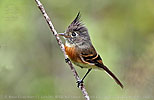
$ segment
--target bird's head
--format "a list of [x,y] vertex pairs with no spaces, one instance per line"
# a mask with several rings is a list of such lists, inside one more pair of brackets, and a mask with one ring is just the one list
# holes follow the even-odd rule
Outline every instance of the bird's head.
[[64,33],[59,33],[59,35],[64,37],[69,44],[79,45],[80,43],[80,45],[84,43],[85,42],[89,42],[90,40],[90,39],[87,28],[85,27],[83,23],[82,24],[80,19],[81,17],[80,12],[79,12],[76,17],[73,21],[68,27]]

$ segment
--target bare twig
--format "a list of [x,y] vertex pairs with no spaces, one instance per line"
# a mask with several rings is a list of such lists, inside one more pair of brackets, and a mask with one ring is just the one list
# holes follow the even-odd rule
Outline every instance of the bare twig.
[[[50,29],[55,37],[58,43],[58,44],[60,47],[65,57],[65,59],[69,59],[68,58],[65,52],[64,45],[63,45],[61,40],[58,35],[50,19],[45,10],[43,6],[39,0],[35,0],[38,7],[42,13],[44,17],[50,28]],[[70,66],[72,73],[73,71],[74,76],[77,82],[79,79],[79,78],[78,74],[75,69],[73,65],[70,60],[66,63]],[[84,84],[80,84],[82,85],[79,87],[81,90],[86,100],[90,100],[89,96],[85,88]]]

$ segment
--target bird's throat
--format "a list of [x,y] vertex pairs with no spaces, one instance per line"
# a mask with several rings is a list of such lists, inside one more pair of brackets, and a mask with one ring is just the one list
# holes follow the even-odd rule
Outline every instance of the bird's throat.
[[68,47],[74,47],[74,44],[72,44],[67,41],[66,41],[65,45]]

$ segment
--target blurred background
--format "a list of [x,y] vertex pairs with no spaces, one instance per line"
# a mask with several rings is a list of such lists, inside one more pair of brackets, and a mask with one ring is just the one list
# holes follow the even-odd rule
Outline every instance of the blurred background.
[[[93,43],[96,49],[103,59],[105,65],[113,71],[119,78],[124,85],[124,89],[122,89],[105,73],[103,71],[93,70],[85,80],[85,86],[92,100],[152,100],[154,97],[154,13],[153,0],[81,0],[41,0],[55,27],[58,32],[63,32],[73,20],[79,11],[82,13],[82,21],[88,29]],[[77,87],[76,81],[68,65],[65,63],[63,54],[60,49],[48,26],[34,0],[0,0],[0,100],[15,100],[19,99],[34,100],[40,99],[41,100],[84,100],[81,92]],[[81,79],[87,70],[76,67]]]

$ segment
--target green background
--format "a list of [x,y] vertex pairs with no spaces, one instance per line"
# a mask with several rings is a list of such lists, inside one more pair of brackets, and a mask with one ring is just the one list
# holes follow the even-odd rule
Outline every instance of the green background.
[[[80,10],[82,16],[82,20],[88,29],[93,43],[96,49],[103,59],[105,65],[109,67],[119,78],[124,85],[124,89],[121,89],[107,74],[102,71],[97,70],[93,70],[86,79],[85,82],[86,89],[93,100],[152,100],[154,92],[154,13],[153,0],[41,0],[55,27],[58,32],[64,32],[65,30]],[[81,91],[76,86],[76,82],[70,69],[66,63],[65,63],[63,54],[60,49],[48,26],[34,0],[0,0],[0,100],[18,100],[16,99],[25,100],[84,100]],[[86,69],[82,69],[75,66],[81,78],[86,71]]]

